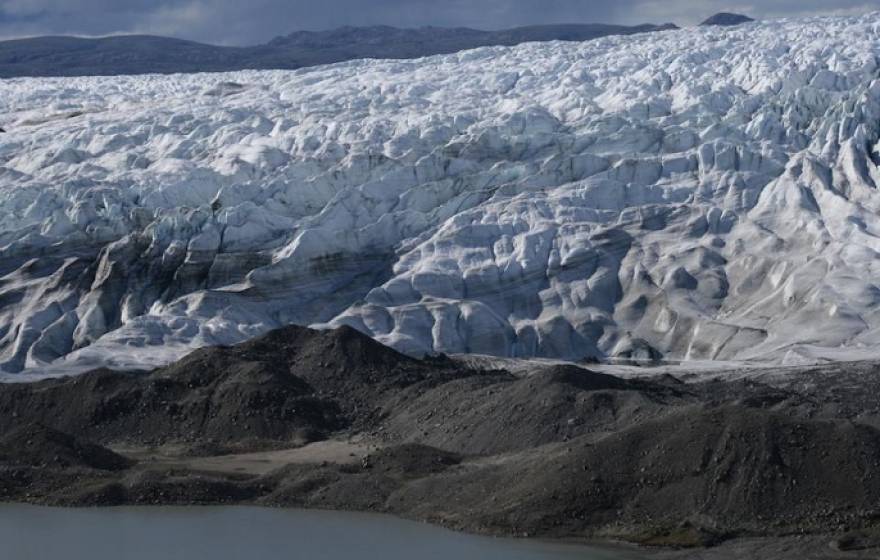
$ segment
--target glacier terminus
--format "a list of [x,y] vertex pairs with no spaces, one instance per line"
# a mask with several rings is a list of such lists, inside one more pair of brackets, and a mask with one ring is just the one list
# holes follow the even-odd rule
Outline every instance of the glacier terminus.
[[300,70],[76,78],[19,78],[0,81],[0,254],[0,370],[9,374],[95,367],[149,367],[170,362],[196,347],[239,342],[283,325],[351,326],[405,353],[475,353],[506,357],[755,361],[793,364],[880,351],[880,12],[862,16],[791,19],[726,28],[691,28],[583,42],[528,43],[404,61],[362,60]]

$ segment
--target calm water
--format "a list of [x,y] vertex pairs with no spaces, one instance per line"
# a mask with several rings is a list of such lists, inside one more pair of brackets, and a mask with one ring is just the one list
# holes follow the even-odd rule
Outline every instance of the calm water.
[[153,508],[57,509],[15,505],[0,505],[0,558],[12,560],[262,560],[291,559],[316,560],[637,560],[638,556],[629,553],[575,546],[469,536],[426,525],[387,517],[345,513],[251,508]]

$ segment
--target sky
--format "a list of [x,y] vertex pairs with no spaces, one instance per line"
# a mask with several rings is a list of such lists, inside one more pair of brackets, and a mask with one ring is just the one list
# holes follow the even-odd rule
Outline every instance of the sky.
[[692,25],[719,11],[742,13],[758,18],[769,18],[827,14],[856,14],[880,10],[876,0],[504,0],[0,0],[0,39],[52,34],[95,36],[132,33],[156,34],[225,45],[247,45],[263,43],[276,36],[299,30],[323,30],[345,25],[446,26],[465,26],[486,29],[497,29],[524,25],[554,23],[612,23],[625,24],[674,22],[680,25]]

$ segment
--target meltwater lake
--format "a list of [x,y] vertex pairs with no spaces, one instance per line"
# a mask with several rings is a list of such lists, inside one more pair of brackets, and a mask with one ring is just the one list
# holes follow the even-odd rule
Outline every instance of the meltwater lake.
[[164,507],[142,508],[63,509],[16,505],[0,505],[0,558],[20,560],[44,560],[54,558],[69,560],[280,560],[288,559],[325,560],[635,560],[641,557],[634,552],[523,540],[489,538],[462,534],[429,525],[383,516],[350,513],[234,507],[178,508]]

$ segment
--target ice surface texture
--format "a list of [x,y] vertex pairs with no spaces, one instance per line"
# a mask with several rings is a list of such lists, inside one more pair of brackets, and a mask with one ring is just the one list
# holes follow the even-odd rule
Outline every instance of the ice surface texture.
[[143,366],[165,362],[196,346],[236,342],[283,324],[349,324],[405,352],[478,352],[503,356],[608,357],[794,361],[880,348],[880,13],[859,17],[782,20],[732,28],[700,28],[575,43],[532,43],[408,61],[358,61],[303,70],[194,75],[8,80],[0,84],[0,274],[0,367],[7,372],[39,371],[48,364]]

